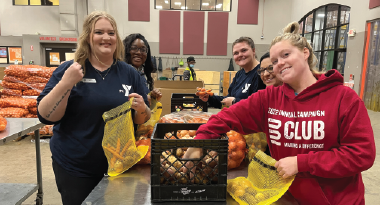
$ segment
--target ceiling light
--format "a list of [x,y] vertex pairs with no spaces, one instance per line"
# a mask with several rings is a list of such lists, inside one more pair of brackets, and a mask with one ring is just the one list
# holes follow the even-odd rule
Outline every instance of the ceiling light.
[[181,5],[181,2],[176,2],[173,4],[177,5]]
[[324,14],[318,14],[318,17],[324,17],[326,15]]
[[209,3],[202,3],[203,6],[209,6]]
[[185,6],[182,6],[181,9],[185,9]]
[[162,6],[156,5],[156,9],[162,9]]
[[168,2],[170,1],[165,1],[166,4],[170,3]]
[[218,4],[217,3],[216,8],[221,8],[222,6],[222,4]]

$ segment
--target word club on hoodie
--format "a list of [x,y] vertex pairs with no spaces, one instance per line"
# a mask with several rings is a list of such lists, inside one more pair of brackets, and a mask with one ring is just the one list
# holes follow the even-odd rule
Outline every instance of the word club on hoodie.
[[[289,120],[284,123],[280,120],[269,117],[268,122],[270,138],[272,143],[278,146],[281,146],[281,142],[278,141],[283,137],[285,138],[284,147],[296,148],[309,149],[323,149],[325,144],[318,144],[314,143],[310,144],[306,144],[303,142],[310,140],[316,141],[324,139],[325,135],[324,129],[326,124],[320,120],[303,120],[299,121]],[[280,116],[288,118],[297,118],[316,117],[320,117],[325,116],[325,111],[305,111],[289,112],[277,109],[269,108],[267,113],[274,116]],[[283,129],[283,133],[279,132]],[[299,141],[301,144],[295,142]]]

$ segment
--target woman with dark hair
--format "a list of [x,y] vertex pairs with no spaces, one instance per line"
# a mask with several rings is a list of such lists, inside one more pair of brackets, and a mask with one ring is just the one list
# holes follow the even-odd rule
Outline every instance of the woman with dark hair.
[[[158,89],[154,89],[154,83],[151,73],[157,72],[156,71],[153,66],[151,55],[150,47],[147,41],[144,36],[139,33],[134,33],[126,37],[123,41],[125,48],[125,54],[124,61],[129,64],[133,66],[141,75],[147,86],[145,90],[146,94],[151,93],[151,97],[152,97],[158,100],[162,97],[161,93]],[[150,103],[150,98],[148,95],[148,99]]]
[[270,54],[271,53],[267,52],[260,58],[260,69],[257,71],[259,75],[263,82],[267,87],[272,85],[275,87],[279,86],[283,84],[281,80],[275,75],[273,71],[273,67],[272,63],[270,59]]
[[255,47],[253,40],[249,37],[239,37],[233,44],[233,56],[235,63],[241,67],[242,69],[237,72],[233,81],[230,85],[227,96],[213,96],[205,95],[200,97],[204,102],[208,102],[209,107],[221,108],[222,105],[229,106],[238,102],[243,99],[247,99],[250,95],[258,91],[258,90],[265,89],[265,85],[260,78],[257,72],[260,68],[260,64],[255,57],[256,56]]

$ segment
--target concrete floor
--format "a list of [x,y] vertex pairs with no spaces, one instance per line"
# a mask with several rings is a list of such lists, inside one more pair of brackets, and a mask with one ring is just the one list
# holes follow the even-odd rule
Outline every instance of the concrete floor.
[[[19,142],[12,142],[5,144],[7,145],[0,146],[0,183],[36,183],[35,147],[29,137]],[[51,164],[51,152],[48,143],[42,143],[41,146],[43,178],[44,200],[44,204],[56,205],[61,204],[61,199],[56,187],[55,180]],[[376,205],[380,204],[380,189],[378,188],[380,184],[380,151],[377,151],[377,157],[375,163],[372,168],[362,173],[365,186],[365,194],[366,204],[371,205]],[[371,119],[372,126],[374,131],[377,148],[377,150],[380,150],[380,112],[374,112],[369,110],[368,112]],[[34,194],[26,200],[23,204],[34,204],[36,194]],[[214,114],[217,110],[211,110]]]

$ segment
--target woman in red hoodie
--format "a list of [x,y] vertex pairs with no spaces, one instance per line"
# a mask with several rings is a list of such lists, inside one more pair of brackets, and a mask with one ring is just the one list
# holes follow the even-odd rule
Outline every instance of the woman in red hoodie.
[[[205,139],[216,138],[232,129],[242,134],[265,131],[272,157],[277,160],[276,167],[279,174],[285,178],[295,175],[297,176],[288,190],[300,204],[314,205],[337,204],[347,205],[352,204],[364,204],[364,185],[362,179],[361,172],[367,170],[373,165],[376,153],[373,132],[368,114],[363,102],[353,90],[343,85],[343,76],[335,70],[331,70],[324,74],[319,74],[313,70],[315,63],[312,49],[306,39],[298,34],[299,24],[295,22],[288,25],[284,30],[284,34],[275,38],[272,42],[270,50],[270,58],[273,64],[273,71],[285,83],[279,87],[270,86],[266,89],[253,94],[248,99],[243,100],[211,117],[207,124],[200,127],[195,139]],[[189,148],[184,158],[199,158],[202,150],[198,148]]]

